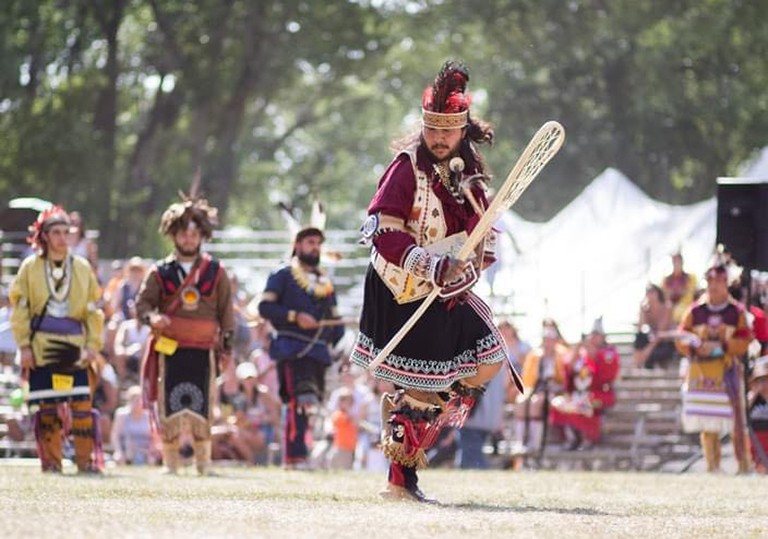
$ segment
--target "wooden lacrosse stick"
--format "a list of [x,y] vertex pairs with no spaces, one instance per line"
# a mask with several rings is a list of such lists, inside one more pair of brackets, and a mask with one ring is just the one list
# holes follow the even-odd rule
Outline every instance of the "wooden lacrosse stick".
[[[457,255],[458,259],[464,261],[473,253],[476,246],[492,228],[499,217],[515,203],[548,162],[556,155],[563,143],[565,133],[562,125],[555,121],[547,121],[537,132],[531,140],[477,224]],[[407,321],[370,363],[368,369],[372,371],[377,368],[402,340],[424,314],[440,293],[438,286],[433,289]]]
[[474,195],[471,190],[472,180],[481,177],[485,176],[478,174],[462,180],[461,184],[461,188],[464,195],[468,200],[476,213],[480,217],[484,216],[485,211],[482,206]]
[[318,327],[333,327],[343,325],[353,326],[358,324],[358,319],[352,318],[341,318],[337,319],[325,319],[318,322]]

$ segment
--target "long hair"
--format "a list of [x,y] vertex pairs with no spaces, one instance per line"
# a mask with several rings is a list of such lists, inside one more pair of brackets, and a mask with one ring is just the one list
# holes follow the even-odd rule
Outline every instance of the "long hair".
[[[466,132],[460,143],[459,150],[459,156],[463,159],[466,164],[468,169],[476,168],[478,172],[487,174],[489,172],[484,158],[476,146],[482,144],[492,145],[494,138],[494,131],[491,125],[487,122],[474,118],[470,118],[466,128]],[[403,137],[395,139],[390,143],[391,150],[396,154],[401,152],[410,150],[420,145],[424,144],[421,128]]]

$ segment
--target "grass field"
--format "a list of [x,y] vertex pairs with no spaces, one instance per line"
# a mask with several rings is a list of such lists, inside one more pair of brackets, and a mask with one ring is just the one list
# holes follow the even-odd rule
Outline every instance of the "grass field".
[[427,537],[442,538],[465,537],[620,537],[637,538],[686,537],[768,537],[768,478],[755,476],[739,477],[696,473],[684,475],[582,472],[528,472],[433,470],[422,473],[420,486],[443,503],[437,506],[381,500],[376,494],[383,482],[382,476],[360,472],[288,472],[274,468],[220,468],[218,477],[161,476],[158,469],[122,468],[110,469],[106,477],[79,477],[68,468],[63,476],[42,475],[34,465],[0,465],[0,538],[97,537],[101,539],[128,537],[228,537],[248,539],[262,537],[319,537],[328,538]]

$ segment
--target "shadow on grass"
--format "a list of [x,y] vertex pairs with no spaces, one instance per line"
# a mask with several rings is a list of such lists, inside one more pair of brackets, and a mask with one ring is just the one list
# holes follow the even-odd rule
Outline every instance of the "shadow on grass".
[[572,515],[606,516],[610,514],[608,513],[589,508],[572,508],[554,507],[532,506],[505,506],[471,503],[438,504],[439,507],[469,511],[496,513],[550,513]]

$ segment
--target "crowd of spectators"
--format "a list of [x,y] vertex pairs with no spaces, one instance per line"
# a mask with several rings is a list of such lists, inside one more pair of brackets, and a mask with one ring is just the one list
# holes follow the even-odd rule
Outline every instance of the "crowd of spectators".
[[[429,454],[434,463],[465,468],[488,468],[488,448],[507,442],[530,454],[559,439],[567,450],[585,449],[600,440],[600,418],[614,403],[613,383],[618,375],[619,355],[607,342],[600,321],[577,343],[567,343],[554,320],[544,319],[537,344],[531,346],[508,319],[497,323],[508,349],[510,361],[522,374],[526,391],[520,395],[504,371],[491,381],[461,431],[447,430]],[[135,318],[135,299],[149,263],[137,255],[124,261],[116,261],[100,276],[103,292],[101,305],[106,317],[104,347],[96,367],[98,378],[93,405],[100,411],[103,441],[115,463],[129,465],[157,465],[161,463],[160,440],[141,401],[140,368],[150,330]],[[218,377],[217,420],[213,430],[213,459],[255,465],[279,464],[282,442],[281,409],[276,368],[269,354],[271,326],[256,314],[254,299],[245,292],[234,274],[230,274],[237,325],[234,341],[234,360]],[[312,465],[318,468],[384,470],[388,464],[378,448],[381,425],[379,403],[382,393],[394,391],[390,384],[376,379],[341,360],[329,385],[327,404],[318,411],[313,432]],[[676,370],[680,359],[673,344],[681,316],[701,292],[697,278],[683,268],[682,255],[672,256],[673,271],[659,283],[650,283],[640,304],[632,363],[636,368]],[[31,426],[23,412],[23,398],[19,398],[18,372],[13,360],[15,349],[8,330],[0,333],[0,362],[6,396],[14,391],[12,410],[4,403],[6,436],[17,441],[32,440]],[[743,277],[732,282],[731,295],[747,305],[760,349],[754,355],[767,354],[764,310],[768,289],[765,280],[746,281]],[[74,215],[71,248],[88,259],[96,270],[100,269],[96,245],[84,235],[80,215]],[[9,308],[6,295],[0,292],[0,326],[7,325]]]

